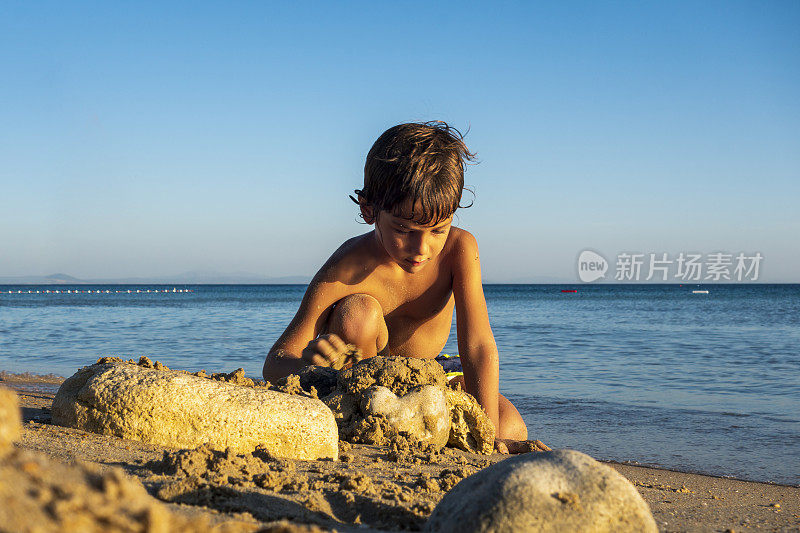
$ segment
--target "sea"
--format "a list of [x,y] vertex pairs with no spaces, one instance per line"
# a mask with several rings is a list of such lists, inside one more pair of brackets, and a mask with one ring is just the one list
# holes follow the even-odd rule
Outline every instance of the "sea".
[[[589,284],[583,285],[484,285],[492,328],[500,355],[500,390],[518,408],[529,428],[529,435],[555,448],[573,448],[600,459],[756,481],[800,485],[800,284],[726,284],[712,285]],[[0,371],[67,375],[105,355],[135,358],[145,355],[172,368],[226,372],[241,367],[252,377],[260,377],[266,353],[296,312],[306,287],[302,285],[0,285]],[[455,319],[445,351],[458,354]]]

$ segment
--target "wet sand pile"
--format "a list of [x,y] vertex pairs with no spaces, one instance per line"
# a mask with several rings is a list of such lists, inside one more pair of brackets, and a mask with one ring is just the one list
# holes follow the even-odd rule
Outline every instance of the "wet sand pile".
[[439,449],[445,444],[475,453],[489,454],[493,451],[494,427],[476,400],[465,392],[447,387],[444,370],[436,361],[401,357],[374,357],[360,362],[338,373],[335,390],[323,400],[335,414],[341,439],[350,442],[383,445],[390,445],[404,442],[411,446]]

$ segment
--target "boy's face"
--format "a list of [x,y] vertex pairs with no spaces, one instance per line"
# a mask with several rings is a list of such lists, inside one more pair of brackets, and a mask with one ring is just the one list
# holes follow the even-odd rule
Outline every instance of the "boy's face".
[[[410,220],[411,209],[405,204],[401,212],[409,216],[399,217],[387,211],[380,211],[375,221],[375,236],[386,252],[404,271],[411,273],[418,272],[425,268],[431,261],[439,255],[444,246],[451,227],[452,215],[447,219],[435,225],[422,226]],[[416,212],[420,210],[421,206],[417,205]]]

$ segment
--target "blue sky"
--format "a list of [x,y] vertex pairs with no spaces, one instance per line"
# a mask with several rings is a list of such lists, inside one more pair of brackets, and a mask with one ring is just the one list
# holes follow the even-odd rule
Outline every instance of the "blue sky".
[[441,119],[468,133],[465,141],[481,161],[467,170],[466,183],[476,192],[474,207],[460,211],[456,223],[477,235],[485,279],[495,281],[574,277],[578,252],[589,247],[611,257],[620,252],[762,252],[762,280],[800,282],[800,215],[800,2],[428,3],[119,3],[7,2],[0,9],[0,240],[0,276],[43,275],[61,271],[82,278],[169,275],[191,270],[256,273],[268,276],[312,274],[344,239],[369,229],[356,223],[356,209],[346,196],[361,184],[365,154],[382,130],[400,122]]

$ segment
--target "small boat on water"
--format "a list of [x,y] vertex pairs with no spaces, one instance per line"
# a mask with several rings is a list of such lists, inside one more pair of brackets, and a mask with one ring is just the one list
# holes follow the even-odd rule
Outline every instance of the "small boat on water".
[[707,290],[693,290],[692,293],[695,294],[709,294],[709,291]]
[[561,292],[564,293],[576,293],[579,292],[575,289],[562,289]]

